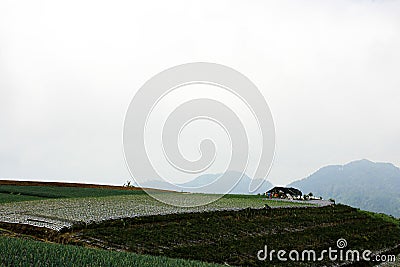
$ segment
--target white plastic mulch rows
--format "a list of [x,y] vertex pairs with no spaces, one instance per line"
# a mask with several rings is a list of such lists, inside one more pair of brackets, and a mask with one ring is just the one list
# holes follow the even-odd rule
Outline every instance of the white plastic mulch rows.
[[[4,222],[25,224],[57,230],[70,227],[74,224],[83,223],[99,222],[105,220],[131,217],[178,213],[197,212],[217,210],[232,210],[241,209],[249,207],[254,208],[262,208],[266,202],[256,198],[223,198],[205,206],[195,207],[176,207],[161,203],[146,195],[130,195],[126,196],[117,196],[90,198],[55,199],[5,203],[0,205],[0,221]],[[208,195],[194,194],[187,194],[169,193],[171,197],[180,198],[184,202],[186,206],[191,202],[196,203],[196,198],[204,198]]]

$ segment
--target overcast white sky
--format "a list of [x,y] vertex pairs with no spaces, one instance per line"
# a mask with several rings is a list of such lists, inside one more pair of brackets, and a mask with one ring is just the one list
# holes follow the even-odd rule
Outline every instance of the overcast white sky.
[[343,164],[353,160],[363,158],[400,164],[400,1],[237,1],[233,0],[221,1],[116,1],[0,1],[0,177],[24,180],[46,180],[113,184],[122,185],[129,177],[122,151],[122,128],[125,112],[133,96],[145,81],[164,69],[184,63],[200,61],[220,63],[234,68],[249,77],[260,89],[270,106],[276,125],[276,158],[269,177],[274,184],[285,184],[308,175],[322,166],[329,164]]

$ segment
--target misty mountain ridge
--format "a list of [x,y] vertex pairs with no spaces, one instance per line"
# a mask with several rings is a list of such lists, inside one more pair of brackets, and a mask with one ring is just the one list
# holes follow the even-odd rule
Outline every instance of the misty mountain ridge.
[[[186,191],[194,193],[226,193],[225,183],[218,183],[213,185],[212,189],[206,190],[202,187],[212,183],[218,179],[223,174],[219,173],[220,174],[204,174],[199,176],[188,182],[176,185],[173,185],[166,182],[158,181],[150,181],[143,183],[142,187],[149,187],[153,188],[180,191],[183,189],[179,186],[185,187]],[[261,184],[261,186],[254,191],[250,191],[250,185],[252,181],[250,177],[245,174],[243,175],[237,184],[233,188],[229,193],[232,194],[253,194],[264,193],[274,186],[268,181],[259,179],[254,179],[254,184]],[[243,174],[235,171],[227,171],[225,174],[225,179],[237,180],[237,178]]]
[[[260,179],[254,179],[254,184],[257,185],[261,184],[261,186],[255,190],[250,191],[250,185],[253,179],[244,174],[239,181],[229,193],[234,194],[256,194],[260,193],[260,194],[264,193],[273,187],[273,186],[269,181]],[[205,174],[198,177],[189,182],[181,184],[182,186],[189,187],[193,187],[195,193],[200,191],[196,191],[196,187],[203,186],[211,183],[223,174],[219,174]],[[228,171],[224,173],[228,179],[236,180],[242,173],[234,171]],[[216,186],[211,190],[214,192],[206,192],[209,193],[224,193],[226,189],[222,186],[220,187]]]
[[333,198],[339,203],[345,204],[369,211],[386,213],[400,218],[400,169],[390,163],[377,163],[364,159],[351,162],[344,165],[330,165],[320,169],[308,177],[292,183],[288,185],[299,189],[305,193],[311,192],[315,195],[325,198]]

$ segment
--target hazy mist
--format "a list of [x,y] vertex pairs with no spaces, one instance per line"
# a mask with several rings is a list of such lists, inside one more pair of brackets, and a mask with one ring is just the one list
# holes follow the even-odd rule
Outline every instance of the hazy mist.
[[[0,177],[25,180],[44,180],[115,184],[120,185],[130,178],[123,156],[122,140],[123,122],[126,110],[133,96],[146,80],[165,69],[183,63],[201,61],[220,63],[234,68],[250,78],[258,87],[270,105],[276,128],[276,157],[268,179],[275,184],[285,184],[308,175],[323,165],[345,163],[355,159],[366,158],[375,161],[385,161],[400,165],[400,74],[400,1],[174,1],[72,1],[39,1],[1,1],[0,6]],[[196,158],[195,150],[185,147],[188,157]],[[197,131],[187,134],[195,136]]]

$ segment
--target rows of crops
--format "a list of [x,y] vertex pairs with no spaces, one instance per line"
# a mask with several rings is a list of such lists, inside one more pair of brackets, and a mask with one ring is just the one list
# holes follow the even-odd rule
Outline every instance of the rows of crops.
[[[181,258],[240,266],[338,266],[345,261],[333,261],[326,257],[323,262],[288,262],[276,260],[263,262],[257,259],[257,252],[267,244],[269,250],[284,250],[289,251],[293,249],[300,251],[312,249],[320,254],[323,249],[336,248],[336,240],[343,238],[348,242],[346,249],[369,250],[377,252],[396,247],[400,241],[400,221],[392,217],[365,212],[344,205],[337,205],[311,209],[275,209],[271,210],[249,209],[238,211],[223,211],[203,213],[196,213],[138,218],[110,221],[92,225],[73,231],[68,235],[98,246],[119,248],[136,253],[156,255],[162,255],[173,258]],[[398,254],[400,250],[392,250],[387,254]],[[361,266],[371,266],[362,264]]]
[[26,195],[24,195],[17,193],[0,193],[0,203],[9,203],[14,202],[25,201],[38,200],[43,199],[42,197]]
[[141,190],[121,190],[102,188],[88,188],[72,187],[50,186],[27,186],[5,185],[0,185],[0,203],[9,202],[40,199],[57,198],[68,198],[91,197],[100,197],[121,195],[146,194]]
[[29,240],[5,237],[0,237],[0,262],[1,266],[30,266],[34,267],[45,266],[124,266],[146,266],[150,267],[157,266],[186,266],[209,267],[218,265],[195,261],[143,255],[139,255],[131,253],[117,252],[93,249],[75,246],[52,244]]
[[[58,231],[76,224],[97,222],[106,220],[131,217],[156,215],[197,212],[220,210],[231,210],[249,208],[263,208],[266,202],[270,206],[276,207],[289,206],[301,206],[306,204],[288,202],[264,200],[260,198],[225,197],[206,206],[185,208],[172,206],[158,202],[149,196],[144,194],[135,194],[131,195],[125,195],[104,197],[71,198],[59,199],[53,199],[8,203],[0,204],[0,221],[4,222],[28,224],[30,225],[49,228]],[[211,196],[197,194],[162,193],[175,200],[177,199],[186,205],[195,204],[201,201],[199,198],[203,199]]]

